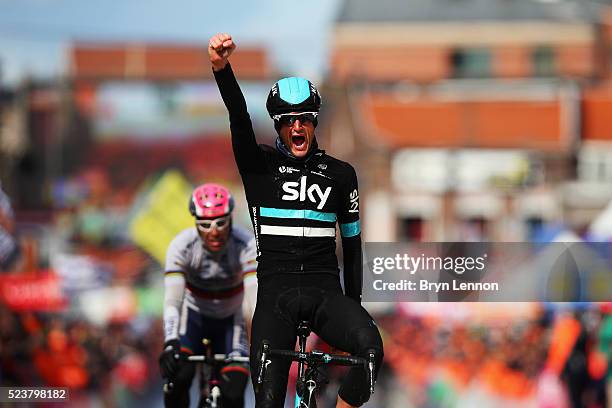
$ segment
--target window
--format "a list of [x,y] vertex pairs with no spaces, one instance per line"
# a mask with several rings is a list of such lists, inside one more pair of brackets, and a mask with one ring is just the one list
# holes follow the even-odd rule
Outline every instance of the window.
[[416,217],[405,217],[400,220],[401,224],[400,235],[400,241],[417,242],[421,242],[423,239],[423,219]]
[[457,49],[452,52],[451,57],[451,63],[454,78],[470,78],[489,77],[491,74],[491,54],[488,49],[476,48],[470,48],[468,49]]
[[580,150],[578,157],[578,179],[582,181],[610,183],[612,181],[612,149],[596,145],[591,147],[587,145]]
[[555,73],[555,56],[553,48],[548,46],[539,46],[534,49],[532,53],[532,57],[533,71],[535,76],[553,76]]

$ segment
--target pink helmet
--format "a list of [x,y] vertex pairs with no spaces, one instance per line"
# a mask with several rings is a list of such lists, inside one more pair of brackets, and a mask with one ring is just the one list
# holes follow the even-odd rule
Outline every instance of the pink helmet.
[[224,216],[230,214],[234,207],[234,201],[228,189],[220,185],[212,183],[206,183],[195,188],[191,196],[189,203],[189,209],[191,214],[197,218],[214,218]]

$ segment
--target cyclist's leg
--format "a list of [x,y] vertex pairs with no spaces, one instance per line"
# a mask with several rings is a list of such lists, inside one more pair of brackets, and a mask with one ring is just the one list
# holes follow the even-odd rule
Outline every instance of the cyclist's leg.
[[259,352],[262,341],[267,340],[272,349],[278,349],[293,350],[296,343],[296,332],[295,325],[286,318],[282,317],[277,307],[277,293],[272,293],[262,290],[261,281],[252,325],[250,359],[251,377],[255,390],[256,408],[283,408],[285,399],[289,370],[291,362],[282,359],[272,358],[267,368],[265,379],[261,387],[257,387],[257,377],[260,365],[259,360]]
[[248,367],[235,365],[233,366],[226,366],[221,370],[219,375],[220,379],[219,386],[221,390],[222,408],[244,408],[244,394],[248,380],[249,372]]
[[[248,356],[248,347],[245,328],[244,321],[241,311],[234,315],[224,319],[215,320],[208,326],[212,328],[211,337],[214,353],[230,355]],[[220,370],[217,377],[221,391],[222,406],[225,408],[244,408],[244,394],[249,374],[248,364],[238,363],[230,363]]]
[[189,391],[195,372],[195,365],[183,362],[179,367],[176,376],[172,380],[174,387],[168,392],[164,394],[164,406],[168,408],[179,407],[188,407],[190,402]]
[[[367,358],[370,350],[374,351],[375,361],[375,379],[382,362],[383,354],[383,343],[379,332],[372,318],[364,308],[352,299],[337,292],[325,299],[318,309],[314,321],[313,328],[320,337],[329,344],[357,356]],[[360,406],[369,399],[369,385],[362,367],[353,367],[344,378],[339,393],[342,400],[353,406]]]
[[[166,407],[188,407],[190,399],[189,394],[190,387],[195,374],[195,365],[186,361],[180,360],[178,363],[178,369],[175,378],[170,379],[174,386],[169,392],[164,394],[164,403]],[[181,351],[191,354],[202,352],[201,344],[196,340],[202,338],[201,316],[195,311],[187,307],[185,303],[183,303],[182,317],[179,328],[179,332],[181,347]]]

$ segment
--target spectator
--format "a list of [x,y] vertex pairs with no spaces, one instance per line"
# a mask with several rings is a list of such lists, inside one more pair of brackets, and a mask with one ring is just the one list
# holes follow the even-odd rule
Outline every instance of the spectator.
[[0,271],[7,271],[11,269],[18,259],[20,253],[18,243],[15,234],[15,222],[14,213],[9,198],[4,192],[0,183]]

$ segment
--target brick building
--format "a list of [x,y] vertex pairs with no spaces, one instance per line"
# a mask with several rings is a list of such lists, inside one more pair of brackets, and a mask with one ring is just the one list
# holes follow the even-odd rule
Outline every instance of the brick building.
[[377,2],[345,1],[335,25],[330,71],[330,89],[335,101],[328,128],[334,152],[357,162],[361,184],[365,239],[371,241],[416,240],[523,240],[535,237],[542,226],[561,224],[583,231],[612,197],[612,92],[609,61],[612,49],[612,11],[606,3],[577,1],[549,2],[530,0],[412,0],[405,2],[382,0]]

